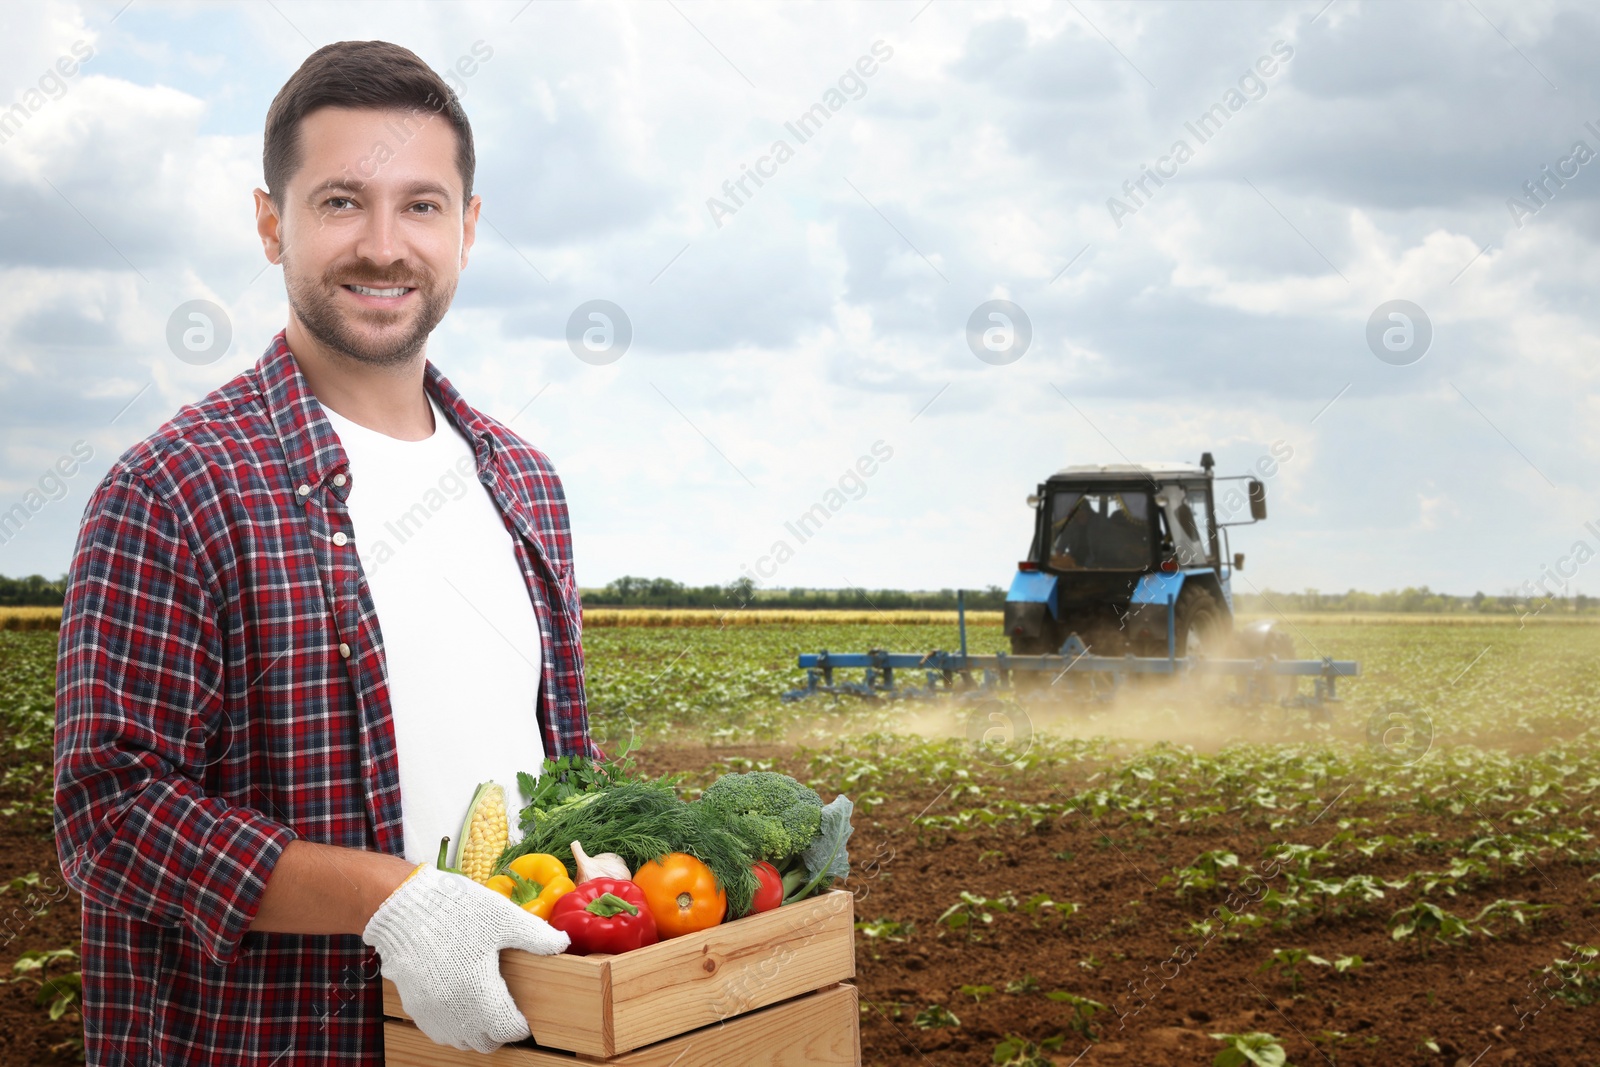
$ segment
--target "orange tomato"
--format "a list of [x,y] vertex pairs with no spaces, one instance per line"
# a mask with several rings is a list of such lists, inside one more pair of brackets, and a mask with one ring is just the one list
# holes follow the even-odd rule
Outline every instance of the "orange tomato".
[[670,938],[712,927],[722,922],[726,911],[726,893],[717,884],[714,873],[703,862],[687,854],[675,852],[645,863],[634,873],[633,880],[641,889],[662,938]]

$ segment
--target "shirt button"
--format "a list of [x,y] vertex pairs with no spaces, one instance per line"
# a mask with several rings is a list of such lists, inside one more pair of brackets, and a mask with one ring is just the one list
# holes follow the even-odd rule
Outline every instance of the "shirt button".
[[309,484],[303,484],[299,486],[297,492],[301,497],[308,496],[311,490]]
[[350,646],[346,643],[341,642],[339,646],[339,650],[342,657],[347,658],[350,656],[351,652]]
[[342,530],[334,533],[332,540],[335,545],[339,546],[343,546],[347,543],[348,539],[347,535]]
[[333,483],[337,486],[341,487],[345,485],[347,480],[346,476],[343,474],[336,474],[333,478]]

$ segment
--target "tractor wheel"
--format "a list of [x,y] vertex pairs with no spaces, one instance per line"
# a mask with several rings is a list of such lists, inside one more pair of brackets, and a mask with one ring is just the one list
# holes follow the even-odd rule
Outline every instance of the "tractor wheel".
[[1221,602],[1210,590],[1198,585],[1185,585],[1175,607],[1175,651],[1177,656],[1203,655],[1212,658],[1223,656],[1232,630],[1229,618]]

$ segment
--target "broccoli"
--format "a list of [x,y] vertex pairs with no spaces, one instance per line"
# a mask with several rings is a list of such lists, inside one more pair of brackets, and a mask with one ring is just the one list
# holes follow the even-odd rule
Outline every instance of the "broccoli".
[[780,866],[812,845],[821,831],[823,803],[817,792],[785,774],[767,771],[724,774],[708,786],[697,803],[712,809],[729,821],[750,846],[752,854]]

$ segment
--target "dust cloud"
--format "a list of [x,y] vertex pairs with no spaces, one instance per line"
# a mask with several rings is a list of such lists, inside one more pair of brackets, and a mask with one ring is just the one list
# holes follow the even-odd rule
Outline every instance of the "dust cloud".
[[[1329,726],[1316,723],[1313,708],[1239,702],[1228,683],[1212,680],[1147,679],[1129,683],[1112,694],[1024,692],[989,698],[974,695],[870,702],[847,696],[830,713],[792,732],[790,742],[816,744],[819,739],[838,739],[878,732],[916,736],[929,740],[989,741],[1010,747],[1043,735],[1063,739],[1103,739],[1134,744],[1173,743],[1207,753],[1243,743],[1280,743],[1328,736]],[[1339,721],[1338,704],[1331,704],[1334,730],[1343,733],[1350,725]]]

